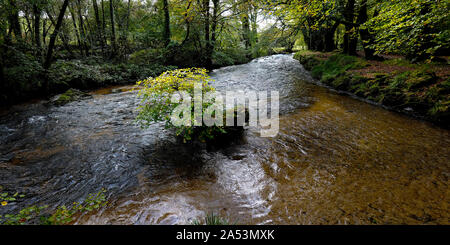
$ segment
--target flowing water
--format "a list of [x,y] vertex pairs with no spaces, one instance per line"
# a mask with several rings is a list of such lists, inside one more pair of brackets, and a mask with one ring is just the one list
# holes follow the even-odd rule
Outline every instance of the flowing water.
[[175,138],[172,131],[164,129],[163,124],[155,124],[146,130],[140,129],[134,122],[138,100],[135,92],[125,88],[122,93],[109,94],[105,89],[93,94],[93,98],[58,107],[48,106],[43,102],[17,106],[3,112],[0,118],[0,184],[6,190],[26,193],[26,198],[20,202],[0,208],[0,212],[9,212],[34,204],[62,205],[85,199],[87,194],[106,188],[110,205],[96,212],[77,217],[76,224],[184,224],[213,212],[241,224],[449,224],[450,131],[336,93],[312,83],[313,79],[291,55],[278,55],[257,59],[248,64],[223,68],[214,71],[211,75],[218,90],[248,89],[260,91],[280,91],[280,134],[274,138],[261,138],[257,129],[249,128],[242,137],[220,148],[207,147],[197,144],[183,144]]

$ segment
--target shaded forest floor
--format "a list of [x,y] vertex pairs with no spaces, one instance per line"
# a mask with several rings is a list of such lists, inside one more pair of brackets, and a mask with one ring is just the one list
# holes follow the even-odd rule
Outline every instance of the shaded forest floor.
[[[368,65],[363,68],[349,70],[349,72],[369,78],[373,78],[376,74],[385,73],[398,73],[416,70],[419,69],[427,69],[430,71],[435,73],[438,78],[442,81],[447,80],[450,76],[450,65],[448,65],[449,57],[439,57],[439,58],[448,61],[445,63],[414,64],[406,60],[403,56],[397,55],[379,55],[384,58],[384,61],[372,60],[366,60],[363,52],[358,52],[358,56],[363,59]],[[314,56],[318,60],[323,61],[328,60],[332,56],[338,54],[337,52],[327,52],[305,51],[300,51],[299,53],[306,55]]]

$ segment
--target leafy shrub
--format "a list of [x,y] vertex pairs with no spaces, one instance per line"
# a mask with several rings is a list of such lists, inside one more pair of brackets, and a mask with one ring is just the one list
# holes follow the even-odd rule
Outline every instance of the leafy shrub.
[[122,84],[139,80],[158,75],[167,70],[176,69],[172,66],[164,66],[159,64],[145,65],[127,64],[123,63],[117,64],[106,63],[100,64],[90,61],[73,60],[71,61],[58,61],[50,67],[49,75],[52,86],[56,92],[72,87],[82,89],[88,89],[106,85],[117,84]]
[[235,59],[228,54],[221,51],[217,51],[213,53],[213,63],[216,65],[221,67],[226,66],[230,66],[235,64]]
[[5,91],[0,91],[0,102],[11,100],[15,101],[19,99],[35,93],[42,89],[43,84],[42,75],[44,70],[42,66],[36,58],[17,49],[10,47],[5,54],[6,60],[2,62],[5,65],[3,73],[5,79],[4,84]]
[[94,84],[98,86],[98,85],[103,84],[110,78],[109,74],[104,75],[100,70],[98,65],[91,65],[85,64],[79,60],[74,60],[72,61],[58,61],[54,63],[51,67],[49,71],[49,77],[52,82],[52,85],[55,91],[56,90],[66,89],[70,87],[74,87],[82,89],[86,89],[91,87],[95,87]]
[[363,25],[372,29],[375,36],[376,42],[371,46],[379,53],[396,53],[404,55],[410,60],[419,61],[431,58],[436,55],[440,55],[448,53],[450,46],[448,41],[450,36],[449,25],[449,12],[450,6],[447,1],[421,0],[395,0],[393,1],[384,1],[379,4],[380,13],[372,18]]
[[[251,52],[252,51],[247,51],[242,47],[236,46],[238,47],[230,47],[224,48],[219,51],[215,51],[217,52],[221,52],[231,60],[233,60],[233,65],[242,64],[249,62],[251,55],[251,54],[247,52]],[[220,64],[219,60],[215,60],[215,64],[217,65],[221,65]]]
[[[209,92],[213,92],[214,88],[209,85],[210,79],[205,69],[195,68],[188,68],[169,71],[164,73],[158,77],[144,80],[136,84],[144,87],[139,91],[139,95],[142,99],[141,104],[138,109],[139,113],[137,120],[143,127],[147,127],[153,122],[157,122],[161,121],[165,122],[167,128],[175,128],[177,136],[182,136],[185,142],[195,139],[203,141],[215,138],[216,136],[227,133],[225,127],[215,125],[211,127],[204,125],[196,127],[186,125],[194,125],[194,103],[190,101],[190,116],[183,115],[184,120],[188,120],[182,126],[172,124],[171,115],[174,109],[183,103],[182,100],[176,103],[172,101],[172,95],[179,94],[185,92],[194,99],[194,88],[197,83],[201,85],[202,91],[202,96]],[[206,111],[215,101],[210,102],[203,102],[203,107],[202,116],[209,112]]]
[[129,60],[130,63],[138,65],[148,65],[157,63],[161,64],[165,62],[164,53],[162,52],[158,49],[145,49],[134,52],[130,55]]

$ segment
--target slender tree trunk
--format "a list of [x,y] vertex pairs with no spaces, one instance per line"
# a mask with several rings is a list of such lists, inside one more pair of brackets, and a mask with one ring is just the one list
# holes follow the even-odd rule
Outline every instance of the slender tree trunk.
[[251,46],[250,35],[250,30],[249,11],[249,0],[244,0],[241,6],[242,6],[241,11],[241,17],[243,32],[243,38],[245,47],[247,51],[249,50]]
[[78,29],[75,16],[75,15],[72,4],[68,6],[69,9],[73,24],[76,37],[77,41],[77,42],[81,56],[85,55],[84,54],[82,45],[81,40]]
[[77,9],[79,21],[79,28],[81,41],[82,45],[85,50],[85,53],[88,57],[89,55],[89,48],[87,43],[87,39],[85,31],[83,18],[81,10],[82,6],[80,0],[77,1],[78,4]]
[[258,37],[258,32],[257,27],[258,27],[257,23],[258,13],[258,8],[254,6],[253,5],[250,18],[251,20],[251,26],[252,40],[255,44],[259,42]]
[[110,5],[110,11],[111,29],[111,48],[112,46],[111,56],[115,56],[116,52],[116,39],[115,28],[114,11],[113,0],[111,0],[109,1]]
[[22,35],[21,26],[19,20],[19,13],[15,0],[9,0],[9,3],[12,9],[10,14],[8,17],[10,24],[10,28],[14,34],[17,41],[18,39],[18,41],[22,40]]
[[[65,23],[63,19],[63,22],[61,28],[61,35],[58,37],[60,37],[64,47],[69,53],[72,57],[74,56],[72,50],[69,45],[69,43],[68,36],[66,32],[67,32],[67,28],[64,28],[65,24],[66,26],[66,21]],[[57,23],[54,18],[48,10],[47,13],[47,14],[53,26],[56,26]]]
[[105,13],[104,8],[104,2],[105,1],[101,0],[101,4],[102,16],[102,27],[103,39],[103,43],[106,44],[107,44],[106,29]]
[[128,41],[128,37],[129,19],[131,6],[131,2],[132,1],[128,0],[127,6],[127,10],[126,14],[124,18],[121,18],[121,21],[118,22],[119,26],[119,40],[120,46],[119,44],[120,50],[119,54],[121,55],[121,56],[126,54],[127,53],[129,48]]
[[351,55],[356,55],[356,51],[357,39],[356,33],[354,33],[355,28],[354,21],[354,16],[355,0],[348,0],[346,6],[345,5],[344,17],[346,21],[345,25],[344,46],[344,53]]
[[46,70],[50,67],[52,58],[53,51],[56,39],[59,33],[64,17],[67,7],[69,3],[69,0],[64,0],[64,1],[59,14],[55,28],[52,34],[51,35],[44,65],[44,67]]
[[25,34],[27,40],[32,40],[30,41],[33,42],[34,35],[34,31],[32,27],[32,23],[31,25],[32,19],[31,21],[29,16],[30,16],[29,12],[26,11],[24,16],[26,21],[27,27],[30,34],[30,38],[28,39],[28,36],[26,32],[26,36]]
[[46,29],[47,23],[47,19],[43,19],[43,23],[42,26],[43,24],[42,30],[43,28],[42,41],[44,48],[46,44],[47,35],[51,27],[51,25],[47,28]]
[[97,32],[96,35],[96,39],[95,37],[97,44],[99,44],[101,47],[102,53],[104,53],[103,33],[102,26],[100,19],[98,6],[97,1],[98,0],[92,0],[93,4],[94,11],[96,23],[96,28]]
[[339,23],[337,22],[329,29],[325,30],[326,32],[324,36],[324,42],[325,44],[324,51],[329,52],[333,51],[336,48],[334,39],[336,30],[339,25]]
[[[370,33],[368,29],[365,27],[364,28],[360,27],[359,30],[365,54],[365,58],[370,60],[371,59],[375,59],[375,51],[374,49],[369,47],[374,42],[373,37]],[[361,27],[364,23],[368,21],[367,6],[367,0],[361,0],[361,4],[358,16],[358,23]]]
[[205,49],[205,65],[208,69],[212,67],[212,61],[211,48],[210,29],[210,0],[203,0],[204,21],[204,29]]
[[164,20],[164,31],[163,35],[164,43],[165,46],[169,45],[171,36],[170,23],[170,18],[169,5],[168,0],[163,0],[163,4]]
[[188,41],[190,34],[190,27],[191,29],[190,20],[188,19],[189,18],[188,13],[188,12],[190,9],[192,2],[192,0],[189,0],[189,1],[186,11],[184,15],[186,26],[186,32],[185,37],[181,45],[182,46]]
[[33,8],[34,24],[34,41],[37,49],[37,53],[36,55],[40,60],[42,48],[40,34],[40,27],[41,9],[35,4],[33,4]]
[[218,21],[219,7],[220,1],[218,0],[212,0],[213,4],[213,14],[211,31],[211,50],[209,51],[213,52],[215,47],[216,41],[216,36]]

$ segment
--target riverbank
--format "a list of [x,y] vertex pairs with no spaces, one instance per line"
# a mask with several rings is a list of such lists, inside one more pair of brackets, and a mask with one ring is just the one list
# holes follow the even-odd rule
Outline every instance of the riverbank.
[[[137,51],[123,57],[109,58],[96,53],[89,56],[78,55],[60,54],[48,69],[44,69],[40,59],[30,54],[26,48],[10,47],[5,55],[4,66],[0,70],[0,107],[5,107],[36,99],[48,99],[53,96],[65,92],[69,89],[75,89],[85,91],[90,91],[105,87],[131,84],[149,77],[155,77],[166,71],[184,67],[201,67],[205,66],[201,59],[194,54],[187,54],[176,48],[159,50],[155,49],[145,49]],[[246,56],[218,52],[214,58],[210,68],[215,69],[226,66],[241,64],[251,61]]]
[[450,71],[448,63],[413,64],[399,57],[391,56],[382,61],[369,61],[359,57],[349,56],[337,53],[326,53],[306,51],[299,51],[293,57],[301,62],[306,70],[311,71],[312,76],[323,84],[340,91],[344,91],[396,111],[431,121],[442,126],[448,125],[450,121]]
[[33,99],[42,98],[47,98],[53,95],[65,92],[69,89],[91,90],[114,85],[126,85],[145,78],[157,76],[167,70],[175,69],[175,66],[168,66],[156,63],[151,65],[145,64],[121,63],[106,62],[98,58],[87,58],[83,59],[63,60],[56,61],[50,69],[46,71],[37,63],[30,59],[27,65],[19,66],[15,66],[5,69],[5,79],[4,88],[0,93],[0,102],[2,106],[8,106]]

